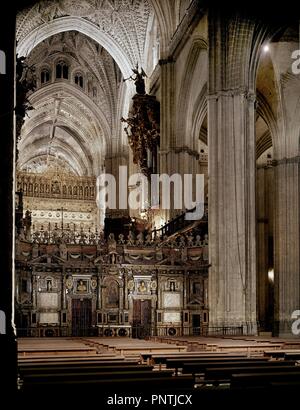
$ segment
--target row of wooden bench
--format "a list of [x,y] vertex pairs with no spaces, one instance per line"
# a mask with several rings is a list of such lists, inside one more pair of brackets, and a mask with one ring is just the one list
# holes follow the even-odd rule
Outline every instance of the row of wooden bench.
[[287,386],[297,385],[300,380],[300,368],[296,361],[298,357],[288,357],[293,352],[283,352],[283,356],[273,360],[269,354],[250,357],[243,353],[236,353],[232,354],[211,352],[185,353],[157,354],[151,354],[150,361],[148,356],[143,358],[149,364],[141,364],[139,359],[105,355],[74,357],[22,358],[19,362],[20,378],[22,382],[22,394],[35,391],[68,390],[76,390],[79,386],[89,391],[100,388],[106,391],[141,391],[145,389],[152,391],[168,390],[173,391],[193,391],[195,385],[199,388],[213,388],[242,389],[268,387],[280,384]]
[[158,342],[186,346],[189,351],[199,351],[203,350],[217,352],[235,352],[239,351],[250,352],[262,352],[269,349],[276,350],[297,349],[300,351],[300,340],[282,339],[277,338],[273,339],[271,338],[251,337],[242,337],[244,336],[234,337],[225,336],[223,337],[183,337],[185,336],[177,337],[153,336],[148,339]]
[[175,379],[173,376],[173,370],[153,370],[153,365],[142,365],[135,362],[123,360],[102,360],[85,363],[73,361],[53,363],[49,362],[45,363],[23,364],[20,367],[20,378],[22,381],[22,387],[21,392],[26,395],[35,392],[68,392],[72,392],[78,388],[93,392],[95,388],[106,392],[109,391],[141,391],[148,389],[155,391],[179,389],[184,390],[193,388],[194,379],[190,376],[185,376]]
[[196,385],[212,385],[214,386],[227,385],[227,388],[234,389],[265,388],[270,387],[275,382],[278,384],[283,383],[287,386],[287,382],[300,383],[300,367],[296,360],[280,359],[282,360],[271,360],[267,357],[259,357],[251,358],[231,355],[226,357],[222,356],[216,357],[211,357],[167,358],[165,362],[167,369],[174,369],[176,375],[181,374],[193,375]]

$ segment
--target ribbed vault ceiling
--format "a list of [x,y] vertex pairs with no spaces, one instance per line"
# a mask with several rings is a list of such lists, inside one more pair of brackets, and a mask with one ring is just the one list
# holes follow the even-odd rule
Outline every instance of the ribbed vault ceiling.
[[[27,56],[29,65],[34,65],[39,79],[41,70],[45,68],[51,71],[51,79],[48,84],[39,85],[38,89],[29,97],[34,110],[29,112],[22,130],[21,140],[19,144],[19,168],[40,172],[49,161],[59,161],[69,165],[70,170],[79,175],[98,175],[104,162],[105,156],[109,153],[113,146],[122,151],[124,140],[120,118],[128,113],[129,102],[134,90],[132,83],[123,82],[124,75],[132,75],[131,68],[138,63],[142,67],[149,43],[146,39],[154,14],[148,0],[57,0],[37,2],[35,5],[20,12],[17,18],[17,54]],[[69,80],[55,80],[55,64],[61,60],[67,62],[69,69]],[[74,83],[74,75],[78,72],[82,73],[84,80],[83,89]]]

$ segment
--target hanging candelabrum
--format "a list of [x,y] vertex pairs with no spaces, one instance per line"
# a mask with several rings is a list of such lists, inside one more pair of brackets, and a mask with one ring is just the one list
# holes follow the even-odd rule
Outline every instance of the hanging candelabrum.
[[132,99],[133,101],[132,108],[130,112],[130,116],[126,119],[122,117],[120,121],[127,123],[127,125],[124,129],[127,135],[129,144],[133,153],[133,162],[138,165],[142,173],[148,177],[150,177],[151,173],[156,173],[158,163],[157,159],[159,143],[160,143],[160,105],[155,96],[148,95],[145,91],[145,85],[143,77],[147,76],[146,75],[142,68],[140,72],[137,67],[131,71],[133,71],[136,77],[129,77],[129,79],[134,80],[136,87],[136,93]]

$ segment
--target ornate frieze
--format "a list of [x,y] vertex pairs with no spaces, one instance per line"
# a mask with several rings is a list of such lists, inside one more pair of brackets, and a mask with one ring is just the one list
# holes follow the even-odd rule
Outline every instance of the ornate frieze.
[[95,201],[96,195],[96,181],[95,177],[81,177],[68,173],[61,170],[50,170],[49,172],[42,174],[22,172],[17,172],[17,191],[23,191],[24,196],[40,198],[71,199],[76,200]]

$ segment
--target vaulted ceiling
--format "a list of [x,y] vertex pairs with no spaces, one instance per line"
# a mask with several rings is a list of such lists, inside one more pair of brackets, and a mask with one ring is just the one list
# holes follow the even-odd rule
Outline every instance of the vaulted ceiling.
[[19,53],[23,55],[29,52],[39,42],[52,35],[64,31],[76,30],[87,35],[106,48],[116,61],[124,75],[131,74],[130,68],[138,62],[143,65],[147,31],[149,23],[153,16],[153,12],[148,0],[55,0],[38,2],[32,7],[24,10],[19,14],[17,22],[17,36]]
[[[45,158],[55,156],[62,158],[79,174],[93,174],[99,169],[111,137],[116,134],[120,120],[118,112],[122,103],[122,93],[125,86],[118,66],[105,49],[87,37],[77,32],[72,31],[60,33],[45,40],[34,48],[29,55],[27,65],[35,67],[38,87],[34,94],[30,95],[30,101],[35,110],[30,111],[22,130],[22,135],[19,149],[21,153],[19,163],[21,168],[34,169],[36,161],[40,162],[40,157]],[[60,61],[67,62],[69,69],[69,78],[64,80],[55,78],[56,74],[56,64]],[[48,82],[41,84],[41,72],[46,69],[51,77]],[[74,83],[76,73],[83,76],[83,88]]]
[[[27,64],[35,67],[38,84],[37,90],[29,97],[33,110],[29,112],[22,130],[19,146],[19,168],[40,172],[50,160],[62,161],[73,172],[79,175],[98,175],[104,163],[105,156],[111,154],[113,150],[126,150],[126,137],[123,133],[120,118],[127,115],[131,98],[134,92],[133,84],[122,80],[132,74],[131,70],[137,63],[145,68],[145,57],[152,46],[149,36],[150,29],[153,25],[154,15],[152,8],[147,0],[56,0],[38,2],[31,7],[20,12],[17,18],[17,51],[19,55],[27,56]],[[63,60],[69,67],[69,79],[56,79],[56,64]],[[48,82],[41,84],[41,72],[44,68],[49,71],[51,77]],[[83,87],[75,83],[75,76],[78,72],[83,78]]]

